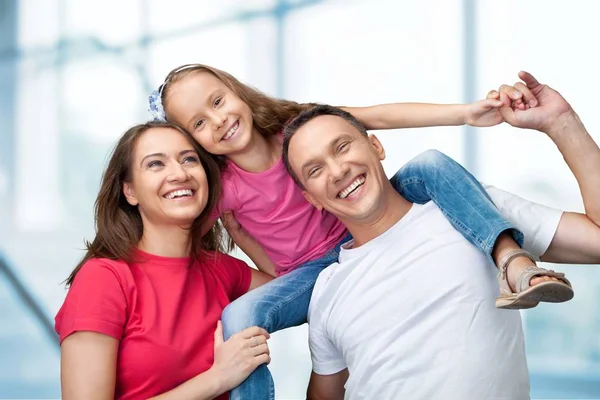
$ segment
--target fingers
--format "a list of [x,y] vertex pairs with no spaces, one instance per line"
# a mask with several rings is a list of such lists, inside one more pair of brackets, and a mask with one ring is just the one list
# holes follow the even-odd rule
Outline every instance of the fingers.
[[244,339],[249,347],[258,347],[258,346],[266,343],[267,341],[267,337],[263,335],[257,335],[259,336],[254,336],[248,339]]
[[512,101],[516,101],[521,99],[523,95],[523,94],[516,89],[512,86],[504,84],[500,86],[499,90],[501,93],[505,93]]
[[257,366],[264,364],[269,364],[271,360],[271,358],[269,354],[262,354],[253,358]]
[[504,107],[511,107],[513,101],[506,92],[502,92],[502,90],[499,94],[500,96],[500,100],[503,104]]
[[490,90],[487,95],[486,98],[487,99],[498,99],[498,101],[500,97],[500,93],[498,91],[494,90]]
[[524,104],[530,107],[535,107],[537,104],[537,100],[531,91],[524,83],[520,82],[516,82],[513,87],[517,90],[523,94],[522,101]]
[[221,321],[219,321],[218,320],[216,329],[214,333],[214,344],[215,348],[224,342],[223,333],[223,331]]
[[270,356],[270,351],[268,345],[265,343],[264,343],[250,349],[250,354],[255,357],[264,354],[269,354]]
[[243,338],[248,339],[254,336],[258,336],[262,335],[266,337],[267,339],[270,338],[270,334],[264,329],[256,326],[248,328],[247,328],[243,330],[235,335],[233,336],[240,336]]
[[541,85],[540,84],[534,76],[529,73],[525,71],[520,71],[518,75],[520,79],[524,81],[528,88],[532,89],[539,85]]
[[485,109],[489,109],[498,108],[502,106],[504,104],[498,99],[493,99],[487,98],[489,99],[481,100],[480,105]]

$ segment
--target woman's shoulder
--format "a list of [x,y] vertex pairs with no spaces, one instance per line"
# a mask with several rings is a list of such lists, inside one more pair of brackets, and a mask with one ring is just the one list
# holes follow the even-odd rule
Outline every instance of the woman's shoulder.
[[199,261],[204,264],[209,265],[216,265],[221,267],[238,266],[247,266],[247,264],[242,260],[225,253],[218,251],[213,251],[203,250],[199,256]]
[[92,280],[97,279],[110,279],[113,277],[123,284],[130,279],[131,275],[130,267],[126,260],[118,259],[112,259],[106,258],[94,257],[87,260],[81,267],[77,275],[80,276],[85,276]]

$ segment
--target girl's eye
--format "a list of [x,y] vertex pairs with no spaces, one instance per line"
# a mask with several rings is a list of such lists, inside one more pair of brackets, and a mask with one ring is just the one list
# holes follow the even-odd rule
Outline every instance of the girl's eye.
[[222,97],[218,98],[217,98],[214,103],[215,107],[220,105],[222,103],[223,99]]
[[196,123],[195,128],[198,128],[203,124],[204,120],[200,120]]
[[193,156],[188,156],[190,157],[186,157],[183,161],[183,163],[198,163],[199,161],[197,157]]

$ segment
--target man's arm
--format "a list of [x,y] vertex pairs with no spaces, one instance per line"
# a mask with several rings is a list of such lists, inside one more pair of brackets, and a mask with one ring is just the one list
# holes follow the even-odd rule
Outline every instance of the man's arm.
[[344,386],[349,376],[347,368],[335,374],[329,375],[319,375],[312,371],[307,392],[307,400],[344,400],[345,388]]
[[499,100],[490,98],[469,104],[439,104],[417,103],[398,103],[384,104],[366,107],[339,107],[355,116],[368,130],[428,127],[435,126],[455,126],[467,124],[481,127],[497,125],[503,121],[498,109],[502,104]]
[[553,262],[588,263],[600,263],[600,149],[584,127],[575,111],[558,120],[547,133],[557,146],[575,177],[579,186],[585,209],[585,214],[573,213],[565,213],[562,217],[556,233],[547,252],[540,258],[544,261]]
[[[491,91],[487,98],[499,98],[505,105],[499,109],[505,121],[515,127],[535,129],[547,134],[554,142],[577,180],[584,201],[585,214],[573,213],[564,213],[559,223],[558,228],[547,251],[540,258],[544,261],[562,263],[600,263],[600,149],[568,102],[557,92],[548,86],[540,84],[531,74],[522,71],[518,74],[524,83],[517,83],[513,87],[504,85],[498,92]],[[515,98],[515,91],[520,92],[526,105],[535,102],[533,107],[517,106],[510,100]]]

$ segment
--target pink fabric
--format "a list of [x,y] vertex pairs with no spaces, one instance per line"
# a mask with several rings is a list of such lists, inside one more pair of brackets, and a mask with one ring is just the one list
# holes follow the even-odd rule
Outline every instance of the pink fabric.
[[347,233],[346,229],[336,217],[324,211],[320,211],[305,200],[301,190],[295,183],[285,168],[282,158],[269,170],[259,173],[253,173],[242,170],[230,161],[222,175],[223,191],[216,211],[217,216],[226,211],[233,211],[235,217],[242,227],[261,244],[275,265],[277,275],[282,275],[291,271],[296,267],[308,261],[318,259],[335,246]]

